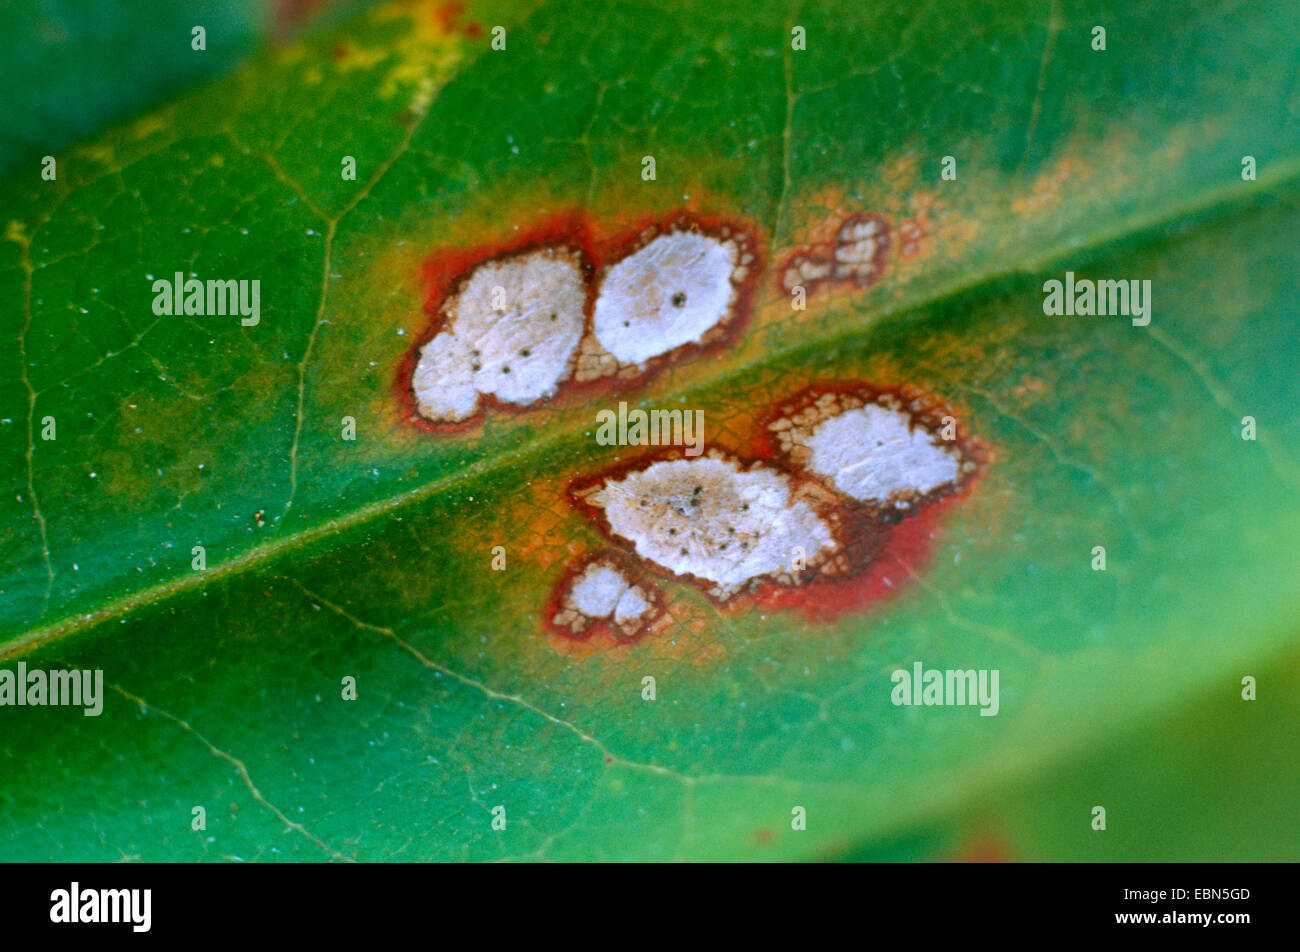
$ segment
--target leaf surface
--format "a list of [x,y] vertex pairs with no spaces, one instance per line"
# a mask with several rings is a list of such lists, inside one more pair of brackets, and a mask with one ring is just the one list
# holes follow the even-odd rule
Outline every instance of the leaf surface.
[[[668,11],[637,5],[471,6],[449,23],[425,5],[379,8],[341,34],[292,48],[64,157],[60,182],[1,186],[0,299],[14,347],[0,380],[6,493],[0,524],[5,661],[104,669],[109,696],[98,719],[60,708],[3,711],[4,836],[12,859],[793,858],[942,851],[1008,795],[1101,743],[1294,652],[1300,517],[1295,316],[1298,134],[1289,52],[1296,22],[1282,6],[1171,11],[1170,4],[991,4],[902,13],[722,3]],[[908,382],[949,399],[997,456],[971,497],[946,510],[926,563],[899,567],[896,596],[871,611],[816,625],[795,612],[721,611],[692,588],[666,584],[679,623],[669,634],[603,653],[571,652],[542,629],[544,605],[568,558],[604,543],[564,498],[564,483],[629,454],[593,441],[593,413],[619,399],[704,408],[710,442],[738,450],[766,405],[806,384],[829,380]],[[753,221],[769,251],[749,327],[730,349],[681,363],[622,397],[575,396],[453,436],[423,433],[403,421],[392,386],[399,359],[427,324],[419,264],[435,248],[490,244],[553,213],[578,208],[611,230],[687,207]],[[781,255],[858,209],[926,223],[925,239],[866,292],[821,294],[797,312],[774,281]],[[1000,714],[890,704],[891,672],[920,660],[930,667],[998,669]],[[262,320],[154,315],[152,280],[175,273],[262,281]],[[1065,273],[1152,281],[1152,319],[1044,316],[1042,282]],[[1152,842],[1124,840],[1114,855],[1142,859]],[[1259,159],[1258,181],[1241,181],[1245,154]],[[206,805],[208,830],[191,830],[192,806]],[[1091,49],[1095,24],[1107,25],[1108,50]],[[341,678],[356,677],[358,700],[340,699]],[[945,155],[957,158],[957,181],[939,178]],[[1107,571],[1089,567],[1095,545],[1107,547]],[[642,701],[642,677],[656,677],[658,700]],[[807,809],[808,830],[790,830],[793,807]],[[343,417],[357,420],[357,441],[339,438]],[[793,26],[806,27],[807,50],[791,50]],[[1241,439],[1242,417],[1255,417],[1259,439]],[[207,571],[191,569],[192,546],[205,547]],[[656,157],[657,180],[641,179],[643,156]],[[495,24],[506,27],[506,50],[489,47]],[[357,158],[357,181],[339,175],[346,155]],[[508,551],[507,571],[491,570],[496,545]]]

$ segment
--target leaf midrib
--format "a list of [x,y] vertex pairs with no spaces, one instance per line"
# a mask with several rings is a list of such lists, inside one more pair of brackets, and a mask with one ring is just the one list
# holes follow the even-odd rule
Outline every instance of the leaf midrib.
[[[350,530],[409,504],[416,504],[447,488],[542,455],[571,437],[575,428],[560,428],[533,440],[508,455],[488,455],[449,475],[436,478],[402,493],[377,500],[344,515],[258,545],[204,572],[182,574],[117,599],[96,610],[67,615],[42,627],[30,628],[0,646],[0,661],[7,660],[184,593],[203,584],[261,566],[286,553],[310,546],[334,533]],[[1100,230],[1085,245],[1059,241],[1042,253],[1015,267],[994,268],[934,285],[928,294],[892,309],[886,307],[875,314],[870,324],[926,312],[941,302],[978,291],[1018,275],[1040,274],[1064,260],[1092,257],[1120,241],[1137,239],[1188,219],[1249,204],[1300,184],[1300,159],[1270,164],[1251,188],[1232,183],[1202,191],[1181,202],[1171,202],[1144,215],[1131,216],[1122,226]],[[799,355],[859,335],[868,324],[855,324],[821,336],[805,337],[803,344],[740,365],[700,386],[711,388],[752,372],[752,368],[775,358]]]

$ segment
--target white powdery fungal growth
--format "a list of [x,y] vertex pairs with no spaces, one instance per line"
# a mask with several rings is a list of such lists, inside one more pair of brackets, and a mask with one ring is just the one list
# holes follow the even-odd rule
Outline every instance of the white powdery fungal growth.
[[808,470],[831,480],[838,490],[859,501],[878,503],[922,496],[940,487],[956,482],[961,472],[961,454],[945,446],[924,427],[913,427],[911,417],[905,412],[869,403],[860,408],[848,410],[819,424],[808,441]]
[[573,358],[585,324],[586,282],[577,253],[565,248],[543,248],[480,264],[444,303],[445,328],[423,347],[411,382],[418,413],[434,422],[458,422],[476,414],[481,396],[490,395],[504,403],[526,406],[551,395],[572,373]]
[[734,239],[722,239],[692,231],[681,230],[664,233],[610,267],[603,278],[593,312],[593,333],[600,346],[621,364],[640,364],[685,344],[699,342],[714,328],[724,324],[731,318],[736,296],[733,280],[742,280],[753,257]]
[[611,621],[613,631],[626,637],[637,633],[655,612],[656,606],[648,593],[630,581],[619,567],[609,562],[596,561],[591,563],[571,581],[554,619],[555,623],[577,634],[583,632],[594,621]]
[[[692,576],[710,583],[712,595],[729,598],[756,578],[793,582],[804,569],[822,565],[839,549],[831,525],[802,493],[796,480],[782,471],[758,463],[747,468],[736,461],[714,453],[703,457],[660,461],[618,477],[610,477],[585,494],[587,502],[602,511],[611,533],[634,544],[637,555],[679,576]],[[796,552],[803,554],[798,570],[791,566]]]

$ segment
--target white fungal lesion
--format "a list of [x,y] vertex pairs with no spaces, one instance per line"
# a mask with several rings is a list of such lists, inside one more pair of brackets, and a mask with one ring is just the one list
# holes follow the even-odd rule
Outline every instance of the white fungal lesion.
[[666,572],[703,581],[710,595],[726,599],[758,581],[800,585],[817,573],[842,571],[839,506],[822,487],[764,463],[745,464],[715,450],[702,457],[663,459],[618,475],[607,476],[576,495],[601,513],[607,532],[631,545],[639,557]]
[[663,230],[650,228],[640,236],[638,247],[605,267],[597,280],[595,302],[588,320],[589,270],[579,252],[565,245],[546,246],[487,261],[475,267],[439,307],[439,331],[420,349],[410,384],[417,414],[433,423],[458,423],[476,417],[485,396],[507,405],[529,407],[554,396],[567,381],[585,382],[613,377],[629,379],[642,375],[651,361],[691,344],[707,346],[723,339],[740,313],[748,279],[758,265],[752,241],[746,233],[726,227],[711,232],[685,222]]
[[421,350],[412,379],[412,390],[419,415],[434,422],[458,422],[476,415],[483,396],[490,396],[503,403],[524,407],[553,396],[561,384],[571,376],[577,347],[584,331],[587,281],[581,256],[572,249],[552,245],[485,262],[474,269],[442,305],[442,329]]
[[946,427],[932,406],[920,398],[909,400],[896,394],[829,391],[773,420],[767,427],[777,441],[780,452],[794,464],[819,477],[851,499],[877,507],[903,510],[939,491],[953,488],[979,467],[963,441],[957,438],[955,422],[950,416]]
[[715,234],[684,225],[646,238],[643,245],[606,268],[601,276],[593,311],[591,333],[582,343],[576,376],[579,381],[617,374],[634,377],[653,359],[690,344],[707,345],[721,338],[738,314],[743,286],[755,264],[755,253],[744,235],[724,228]]
[[552,623],[574,635],[583,635],[596,623],[605,622],[616,636],[630,638],[643,631],[659,612],[660,595],[649,585],[634,583],[625,568],[612,558],[596,558],[569,578],[558,599],[558,606],[552,619]]

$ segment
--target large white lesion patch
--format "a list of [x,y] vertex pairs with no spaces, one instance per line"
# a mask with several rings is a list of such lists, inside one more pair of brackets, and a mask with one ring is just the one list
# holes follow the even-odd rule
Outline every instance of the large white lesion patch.
[[443,329],[422,348],[411,382],[416,408],[421,416],[433,422],[458,422],[474,416],[484,395],[522,408],[552,396],[572,374],[575,353],[584,330],[587,283],[578,253],[566,247],[544,247],[483,263],[475,268],[443,305]]
[[955,421],[947,424],[952,434],[945,439],[944,426],[938,426],[921,401],[912,405],[889,392],[871,396],[851,393],[828,392],[768,424],[784,454],[793,462],[832,484],[836,490],[861,503],[903,509],[936,491],[955,486],[978,467],[956,438]]
[[593,560],[571,577],[560,595],[558,607],[551,622],[575,635],[584,634],[594,624],[605,621],[616,636],[631,637],[641,632],[659,612],[659,597],[646,586],[634,583],[624,568],[611,558]]
[[589,505],[601,511],[609,533],[631,544],[639,557],[677,576],[692,577],[707,582],[711,595],[728,598],[756,580],[772,580],[784,584],[798,584],[832,560],[839,550],[833,507],[821,494],[826,492],[777,468],[760,463],[746,465],[715,451],[703,457],[660,460],[619,475],[610,475],[577,494]]
[[594,307],[591,338],[583,342],[578,377],[583,379],[641,367],[648,361],[688,344],[707,344],[721,335],[738,311],[740,288],[755,264],[753,251],[741,236],[723,231],[716,235],[682,227],[662,233],[607,268],[602,274]]

